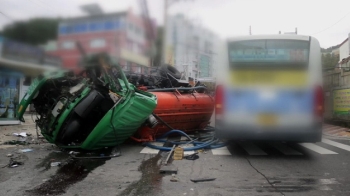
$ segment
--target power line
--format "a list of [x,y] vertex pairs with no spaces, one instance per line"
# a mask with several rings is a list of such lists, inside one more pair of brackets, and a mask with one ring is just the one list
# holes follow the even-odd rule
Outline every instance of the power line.
[[6,14],[1,11],[0,10],[0,14],[4,16],[12,21],[14,21],[14,19],[10,17]]
[[337,24],[341,21],[348,15],[350,14],[350,12],[349,12],[346,14],[336,22],[334,23],[330,26],[318,32],[311,34],[313,35],[321,33],[329,29]]

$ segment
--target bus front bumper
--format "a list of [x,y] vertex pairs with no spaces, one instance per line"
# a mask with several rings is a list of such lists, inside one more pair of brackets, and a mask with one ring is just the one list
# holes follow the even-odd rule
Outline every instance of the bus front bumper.
[[217,122],[216,127],[216,136],[221,139],[232,140],[240,140],[263,141],[275,141],[298,142],[320,142],[322,137],[322,123],[316,123],[311,126],[303,127],[305,126],[275,127],[260,127],[244,125],[245,126],[226,126]]

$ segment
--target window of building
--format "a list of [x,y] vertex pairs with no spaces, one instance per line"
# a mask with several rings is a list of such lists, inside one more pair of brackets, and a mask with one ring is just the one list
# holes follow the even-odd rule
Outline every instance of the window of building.
[[89,31],[99,31],[103,30],[104,26],[103,27],[103,23],[99,22],[91,22],[89,25]]
[[60,26],[59,29],[59,34],[67,34],[67,26]]
[[73,49],[75,46],[75,42],[71,41],[64,41],[61,46],[63,50],[64,49]]
[[111,30],[115,28],[116,24],[112,21],[106,21],[104,24],[104,29],[107,30]]
[[74,33],[82,33],[87,31],[87,24],[81,23],[83,24],[78,24],[74,25],[74,31],[73,29]]
[[90,41],[90,47],[93,48],[101,48],[106,46],[106,40],[101,38],[97,38],[99,39],[94,39]]

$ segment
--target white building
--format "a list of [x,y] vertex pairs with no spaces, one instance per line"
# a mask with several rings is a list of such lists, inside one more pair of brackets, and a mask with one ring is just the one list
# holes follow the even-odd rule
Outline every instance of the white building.
[[349,39],[348,38],[342,42],[339,47],[339,59],[341,60],[348,57],[349,55],[349,47],[350,47],[349,43]]
[[186,18],[185,16],[180,14],[173,16],[168,16],[167,27],[166,54],[165,63],[173,65],[183,74],[182,79],[187,80],[191,77],[195,79],[206,77],[213,77],[215,70],[215,64],[218,60],[217,48],[219,39],[214,33],[207,29]]

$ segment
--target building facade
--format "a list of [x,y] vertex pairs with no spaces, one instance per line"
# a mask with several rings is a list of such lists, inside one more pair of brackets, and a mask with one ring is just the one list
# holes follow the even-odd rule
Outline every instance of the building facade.
[[179,14],[172,16],[168,16],[166,28],[167,35],[166,46],[165,63],[175,66],[182,74],[182,79],[187,80],[192,77],[192,79],[214,77],[215,63],[218,57],[217,52],[218,37],[214,33],[207,29],[186,18],[184,15]]
[[77,46],[78,42],[87,54],[102,52],[106,52],[117,60],[124,70],[139,73],[147,73],[150,66],[150,59],[148,56],[150,48],[150,44],[145,35],[146,32],[143,18],[133,14],[131,10],[123,12],[113,13],[93,15],[65,19],[59,23],[58,37],[56,43],[56,47],[52,42],[45,46],[50,53],[61,57],[65,68],[76,70],[80,70],[79,63],[82,55]]
[[26,93],[30,84],[32,79],[45,71],[51,71],[59,69],[61,65],[61,60],[57,57],[46,54],[44,50],[38,47],[18,42],[1,37],[0,38],[0,125],[16,124],[20,123],[16,115],[17,108],[20,101]]
[[349,43],[349,39],[348,38],[346,39],[340,44],[339,49],[339,56],[340,60],[341,60],[348,57],[349,55],[349,47],[350,47]]

